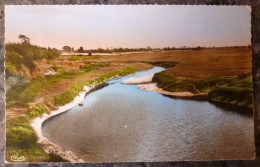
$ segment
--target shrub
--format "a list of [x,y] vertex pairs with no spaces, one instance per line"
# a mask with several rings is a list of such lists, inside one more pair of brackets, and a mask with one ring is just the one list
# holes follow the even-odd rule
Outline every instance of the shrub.
[[102,63],[88,64],[84,65],[81,70],[83,70],[85,72],[89,72],[93,70],[94,68],[103,67],[109,66],[111,64],[108,62],[100,62]]
[[32,108],[27,111],[26,116],[28,119],[31,119],[39,116],[45,113],[45,108],[44,107],[39,105],[40,106],[36,106]]
[[10,52],[6,52],[6,63],[7,61],[10,65],[14,65],[16,68],[20,68],[22,64],[23,60],[23,56],[19,55],[17,52],[11,51]]
[[66,70],[65,72],[64,68],[56,66],[52,66],[51,68],[56,72],[56,75],[62,75],[66,73]]
[[31,129],[29,122],[26,117],[17,117],[19,118],[12,119],[7,121],[6,126],[6,146],[9,147],[15,147],[13,146],[22,147],[29,147],[34,143],[36,142],[36,137],[32,130]]
[[28,119],[25,117],[19,117],[13,119],[7,120],[6,125],[6,160],[9,162],[13,162],[10,157],[15,154],[22,155],[26,157],[25,162],[68,162],[56,155],[52,154],[49,155],[43,151],[43,149],[35,142],[37,142],[37,138],[30,126]]
[[9,66],[13,65],[14,66],[19,68],[22,65],[26,66],[26,67],[32,71],[35,67],[35,65],[34,60],[46,58],[44,59],[53,59],[59,56],[59,51],[56,49],[51,49],[41,48],[41,47],[29,44],[23,45],[24,44],[14,43],[9,43],[5,45],[6,51],[6,61]]

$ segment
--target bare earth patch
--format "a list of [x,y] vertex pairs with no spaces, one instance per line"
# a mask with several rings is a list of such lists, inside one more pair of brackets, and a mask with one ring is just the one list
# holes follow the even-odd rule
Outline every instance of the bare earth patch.
[[28,111],[28,107],[8,107],[10,108],[6,108],[6,120],[7,120],[21,116],[25,116],[26,112]]

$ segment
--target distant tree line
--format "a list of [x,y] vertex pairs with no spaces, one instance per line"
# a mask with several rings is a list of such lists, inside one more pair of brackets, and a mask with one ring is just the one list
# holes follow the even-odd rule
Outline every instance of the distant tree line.
[[111,49],[107,48],[105,49],[101,48],[95,49],[89,49],[83,50],[85,49],[81,46],[79,49],[75,50],[74,49],[73,47],[68,46],[64,46],[62,49],[63,52],[68,52],[68,53],[72,52],[77,53],[106,53],[125,52],[135,52],[146,51],[150,51],[155,50],[150,47],[144,48],[115,48]]
[[195,47],[189,47],[183,46],[178,48],[174,47],[165,47],[162,49],[157,49],[160,50],[166,50],[164,51],[169,50],[195,50],[210,49],[216,49],[231,48],[246,48],[244,47],[249,48],[251,48],[251,45],[246,45],[248,46],[231,46],[215,47],[216,46],[208,47],[203,47],[199,46]]
[[5,49],[6,47],[6,55],[5,53],[6,61],[6,70],[10,72],[11,71],[15,69],[20,69],[23,65],[28,68],[31,72],[35,69],[35,65],[34,60],[41,59],[53,59],[59,56],[60,54],[58,50],[54,48],[46,48],[33,45],[30,44],[30,38],[29,38],[24,35],[20,35],[19,38],[21,39],[22,43],[10,43],[6,44]]
[[92,49],[88,49],[84,50],[82,46],[78,49],[76,50],[75,51],[73,47],[68,46],[64,46],[62,50],[64,51],[62,52],[85,53],[89,53],[90,56],[92,52],[93,53],[109,53],[126,52],[138,52],[145,51],[162,50],[166,51],[173,50],[199,50],[209,48],[242,48],[246,47],[251,48],[251,45],[247,45],[249,46],[233,46],[215,47],[216,46],[208,47],[203,47],[199,46],[195,47],[188,47],[184,46],[180,47],[172,47],[156,48],[152,48],[148,46],[149,47],[143,48],[114,48],[108,49],[110,48],[102,49],[104,48]]

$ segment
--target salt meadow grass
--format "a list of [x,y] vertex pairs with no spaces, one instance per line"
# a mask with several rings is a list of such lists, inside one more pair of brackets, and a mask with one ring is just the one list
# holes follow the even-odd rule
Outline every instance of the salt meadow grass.
[[67,103],[68,103],[74,99],[83,88],[86,85],[95,85],[105,81],[115,76],[122,76],[130,74],[138,70],[130,67],[127,67],[122,70],[118,71],[114,71],[108,74],[104,75],[101,76],[94,80],[90,81],[80,81],[71,86],[66,92],[61,94],[54,97],[55,103],[57,105],[63,105]]
[[158,61],[154,62],[144,62],[155,66],[156,66],[165,67],[163,68],[168,68],[175,67],[179,62],[164,61]]
[[[208,93],[208,100],[211,101],[223,102],[227,103],[240,104],[244,106],[248,106],[252,107],[253,94],[252,75],[251,73],[238,75],[238,76],[221,77],[215,76],[207,77],[203,79],[197,81],[189,79],[181,80],[176,80],[168,75],[167,75],[165,71],[161,71],[163,72],[156,73],[151,81],[158,83],[158,86],[164,90],[172,92],[177,92],[188,91],[196,94],[199,93]],[[164,61],[160,62],[146,62],[156,66],[160,66],[166,68],[171,68],[177,65],[179,62],[171,62]],[[247,112],[246,110],[243,112]]]
[[241,104],[251,106],[252,104],[253,93],[252,80],[252,74],[244,74],[232,77],[208,77],[201,80],[196,81],[188,79],[182,80],[177,80],[167,75],[164,71],[154,75],[153,81],[158,83],[158,86],[164,90],[172,92],[177,92],[188,91],[196,94],[204,92],[208,93],[209,100],[226,102],[230,103]]

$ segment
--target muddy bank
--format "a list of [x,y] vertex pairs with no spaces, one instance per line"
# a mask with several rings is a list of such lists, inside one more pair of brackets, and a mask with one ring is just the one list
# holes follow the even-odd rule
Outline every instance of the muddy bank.
[[91,93],[95,91],[103,88],[109,85],[109,83],[105,82],[102,83],[97,85],[90,89],[85,95],[85,97]]
[[253,107],[251,106],[244,105],[240,104],[242,105],[239,104],[227,102],[221,101],[219,101],[208,99],[209,102],[216,105],[216,106],[226,110],[236,111],[241,114],[245,115],[252,116],[253,112]]

